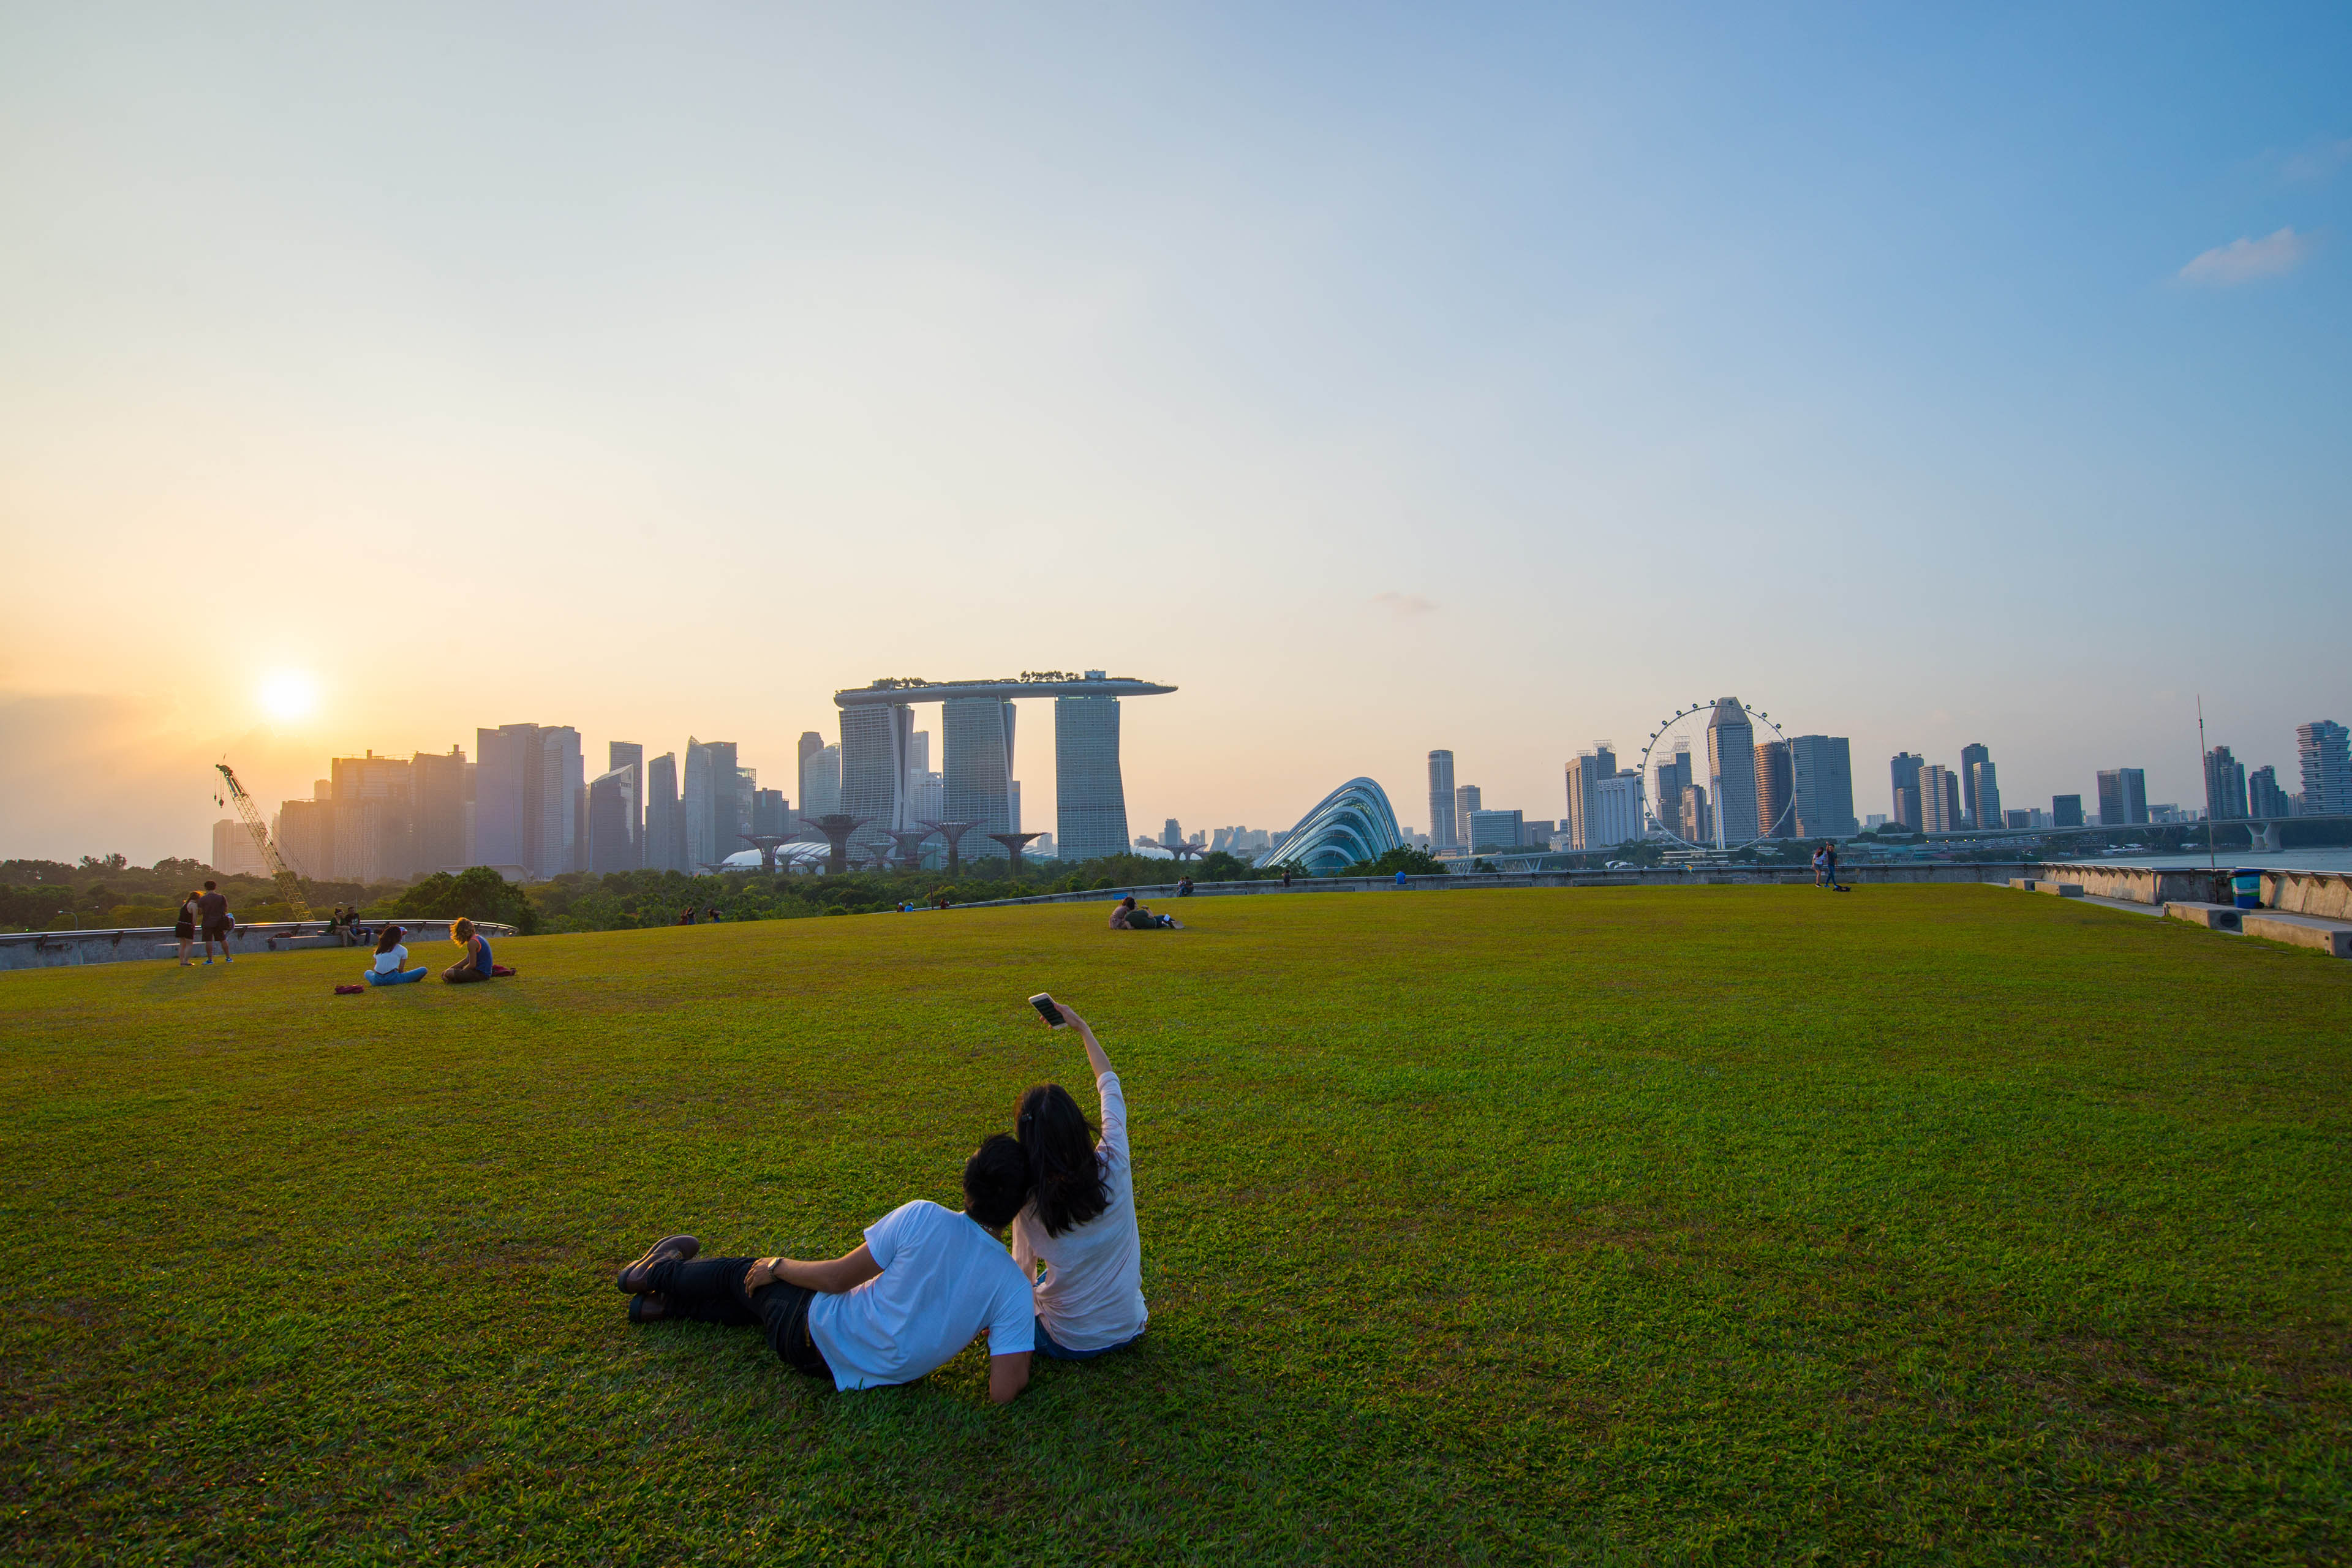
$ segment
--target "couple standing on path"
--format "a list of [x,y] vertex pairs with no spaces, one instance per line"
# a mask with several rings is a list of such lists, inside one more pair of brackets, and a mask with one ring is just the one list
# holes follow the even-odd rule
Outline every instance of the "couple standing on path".
[[1815,886],[1841,892],[1851,890],[1839,882],[1837,875],[1837,855],[1833,841],[1824,841],[1815,851],[1811,860],[1815,876]]
[[675,1318],[760,1329],[786,1364],[846,1391],[912,1383],[952,1359],[977,1336],[988,1339],[990,1399],[1009,1404],[1028,1384],[1032,1355],[1087,1361],[1138,1342],[1149,1319],[1140,1287],[1140,1252],[1122,1086],[1088,1024],[1068,1007],[1043,995],[1034,1000],[1050,1026],[1076,1028],[1095,1075],[1100,1108],[1099,1140],[1072,1096],[1055,1082],[1030,1088],[1019,1101],[1014,1134],[991,1133],[963,1167],[964,1210],[959,1214],[919,1198],[868,1226],[862,1245],[840,1258],[813,1262],[776,1257],[700,1258],[696,1237],[667,1236],[617,1277],[635,1324]]

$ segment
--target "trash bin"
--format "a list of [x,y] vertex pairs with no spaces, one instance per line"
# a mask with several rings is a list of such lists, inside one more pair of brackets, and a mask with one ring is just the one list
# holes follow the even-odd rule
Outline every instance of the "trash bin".
[[2238,868],[2233,869],[2231,876],[2231,885],[2235,907],[2241,910],[2255,910],[2261,908],[2262,881],[2259,868]]

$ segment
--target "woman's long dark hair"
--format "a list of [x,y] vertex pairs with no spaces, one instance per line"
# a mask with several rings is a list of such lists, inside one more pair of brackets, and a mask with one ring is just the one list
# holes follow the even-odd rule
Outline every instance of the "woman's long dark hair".
[[1035,1212],[1050,1237],[1093,1221],[1108,1207],[1112,1197],[1095,1147],[1097,1133],[1072,1096],[1058,1083],[1031,1087],[1021,1099],[1015,1133],[1028,1162]]
[[379,935],[374,951],[378,953],[390,952],[404,935],[404,930],[396,924],[386,927]]

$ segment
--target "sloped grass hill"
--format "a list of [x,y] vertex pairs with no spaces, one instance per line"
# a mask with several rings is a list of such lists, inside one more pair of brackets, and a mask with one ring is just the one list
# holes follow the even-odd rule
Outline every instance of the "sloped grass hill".
[[[16,1563],[1513,1562],[2325,1563],[2352,1554],[2346,1468],[2352,964],[2142,918],[1982,887],[1373,893],[1194,900],[1187,933],[1111,933],[1090,905],[772,922],[508,941],[517,982],[332,996],[359,955],[305,952],[202,970],[129,965],[0,975],[5,1556]],[[832,1256],[900,1200],[956,1201],[960,1162],[1035,1079],[1086,1080],[1076,1043],[1038,1025],[1022,999],[1047,988],[1097,1019],[1131,1093],[1152,1325],[1144,1348],[1083,1367],[1045,1363],[1016,1406],[989,1407],[977,1349],[916,1386],[840,1396],[784,1372],[751,1333],[626,1323],[611,1272],[656,1234],[685,1226],[716,1250]]]

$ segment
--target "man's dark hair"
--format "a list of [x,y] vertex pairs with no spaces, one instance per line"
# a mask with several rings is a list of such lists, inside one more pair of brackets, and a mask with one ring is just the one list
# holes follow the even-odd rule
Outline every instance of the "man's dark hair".
[[1097,1218],[1110,1204],[1111,1194],[1096,1150],[1097,1132],[1069,1092],[1057,1083],[1034,1086],[1024,1094],[1017,1111],[1018,1140],[1027,1158],[1036,1215],[1051,1237]]
[[215,881],[211,879],[207,879],[204,884],[205,889],[208,891],[216,889],[216,885]]
[[1018,1141],[1000,1132],[986,1139],[966,1163],[962,1175],[967,1214],[989,1231],[1002,1230],[1018,1215],[1028,1200],[1030,1190],[1029,1162]]

